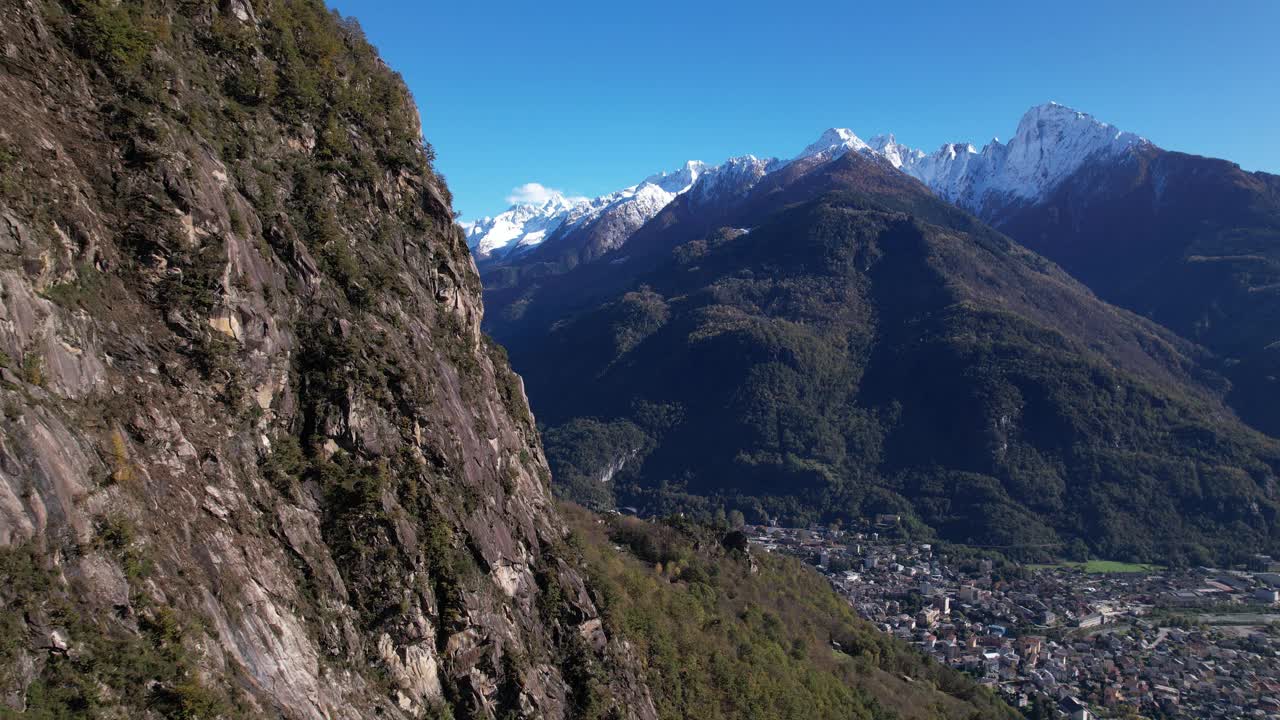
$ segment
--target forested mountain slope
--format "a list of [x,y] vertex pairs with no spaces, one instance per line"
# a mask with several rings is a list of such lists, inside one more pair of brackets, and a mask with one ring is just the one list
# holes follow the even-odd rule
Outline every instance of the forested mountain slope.
[[823,575],[796,559],[747,546],[744,534],[672,518],[660,523],[622,516],[602,517],[570,505],[561,509],[572,530],[571,542],[582,549],[593,585],[600,589],[600,607],[606,630],[631,637],[645,664],[661,718],[805,720],[812,718],[1013,718],[1019,716],[971,678],[926,660],[921,653],[863,621]]
[[[948,143],[930,154],[901,144],[890,134],[864,141],[848,129],[830,128],[792,160],[735,157],[717,166],[688,162],[692,173],[653,176],[635,187],[574,205],[561,198],[542,207],[524,205],[470,225],[496,331],[504,337],[545,323],[523,316],[529,306],[545,303],[547,292],[592,293],[591,272],[577,274],[573,283],[560,283],[555,277],[586,263],[622,264],[635,248],[631,240],[645,237],[672,217],[646,223],[664,209],[714,222],[726,208],[735,206],[758,185],[777,187],[814,166],[851,154],[880,159],[923,183],[934,195],[971,213],[1062,267],[1105,300],[1150,318],[1214,353],[1214,370],[1232,383],[1226,400],[1245,421],[1274,436],[1280,433],[1280,338],[1276,334],[1280,277],[1276,257],[1280,243],[1280,177],[1243,170],[1232,162],[1164,150],[1144,138],[1052,101],[1027,110],[1007,143],[994,139],[979,148],[964,142]],[[628,209],[623,223],[591,220],[604,208]],[[639,197],[649,198],[644,212],[632,212]],[[674,180],[665,190],[649,183]],[[512,243],[501,251],[488,249],[496,243]],[[594,275],[619,273],[598,267]],[[614,269],[634,275],[635,266]]]
[[1274,435],[1280,435],[1280,271],[1280,176],[1245,172],[1235,163],[1145,147],[1116,162],[1088,165],[1067,179],[1040,204],[1005,208],[994,218],[999,228],[1032,249],[1057,262],[1106,300],[1148,317],[1219,354],[1224,372],[1234,383],[1229,400],[1245,420]]
[[[405,86],[379,59],[356,25],[314,1],[4,0],[0,12],[0,455],[0,718],[658,718],[677,699],[637,649],[634,628],[605,623],[598,586],[551,499],[549,472],[522,388],[499,347],[481,334],[480,282]],[[929,717],[935,701],[966,717],[992,705],[905,686],[897,696],[911,717]],[[616,556],[608,545],[591,549],[593,560]],[[947,673],[959,694],[974,687]]]
[[516,313],[494,319],[492,326],[526,379],[558,478],[581,500],[664,508],[737,506],[756,516],[783,514],[791,523],[898,511],[948,540],[1051,549],[1078,537],[1103,556],[1202,561],[1274,546],[1277,539],[1277,443],[1240,423],[1221,401],[1224,384],[1207,352],[1148,321],[1102,302],[1063,271],[939,199],[882,160],[851,152],[835,161],[771,175],[737,204],[712,215],[687,211],[678,198],[632,238],[615,259],[577,269],[524,295]]

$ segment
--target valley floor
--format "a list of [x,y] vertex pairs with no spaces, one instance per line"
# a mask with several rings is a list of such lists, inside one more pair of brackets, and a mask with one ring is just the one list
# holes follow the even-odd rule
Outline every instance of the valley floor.
[[951,557],[929,545],[828,528],[800,529],[749,525],[745,530],[758,547],[815,562],[853,607],[882,631],[915,644],[941,663],[972,674],[1032,717],[1153,717],[1198,718],[1280,717],[1280,609],[1276,605],[1280,574],[1261,556],[1258,571],[1230,571],[1207,568],[1176,570],[1101,561],[1025,566],[980,559]]

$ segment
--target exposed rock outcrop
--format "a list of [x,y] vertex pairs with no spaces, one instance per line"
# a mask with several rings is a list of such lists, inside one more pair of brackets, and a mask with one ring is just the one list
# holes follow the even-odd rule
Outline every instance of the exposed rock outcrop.
[[471,717],[655,716],[624,643],[608,638],[551,500],[546,465],[520,382],[480,331],[479,279],[421,135],[412,99],[352,25],[311,1],[140,2],[5,0],[0,35],[0,274],[0,564],[6,575],[0,606],[0,701],[6,706],[115,708],[129,716],[417,717],[450,712]]

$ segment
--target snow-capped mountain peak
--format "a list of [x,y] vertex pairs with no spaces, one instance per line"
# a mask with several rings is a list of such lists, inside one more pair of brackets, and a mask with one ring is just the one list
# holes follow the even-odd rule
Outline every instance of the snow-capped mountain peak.
[[539,206],[539,211],[545,213],[558,211],[568,209],[581,202],[581,199],[571,200],[560,193],[553,193],[546,201]]
[[1007,179],[1001,186],[1026,199],[1038,197],[1077,170],[1086,160],[1095,155],[1116,155],[1147,141],[1134,134],[1121,131],[1088,115],[1059,104],[1051,102],[1030,109],[1022,118],[1015,134],[1008,144],[1002,175]]
[[885,158],[896,168],[902,168],[903,165],[915,162],[925,156],[922,151],[899,144],[893,134],[886,134],[873,137],[867,143],[871,150]]
[[569,215],[586,203],[583,199],[570,199],[559,193],[554,193],[542,203],[518,203],[505,212],[493,217],[486,217],[464,226],[468,246],[477,257],[485,258],[494,253],[516,247],[526,247],[537,245],[560,226]]
[[905,161],[899,168],[923,182],[943,198],[976,212],[997,204],[1012,202],[1034,202],[1040,200],[1091,159],[1117,158],[1134,147],[1145,145],[1147,141],[1135,134],[1121,131],[1090,116],[1054,102],[1030,108],[1022,117],[1013,136],[1007,144],[994,139],[979,152],[969,143],[950,143],[933,153]]
[[706,172],[709,166],[705,163],[700,161],[687,161],[681,169],[670,172],[663,172],[647,177],[641,184],[649,183],[656,185],[666,191],[679,194],[690,188],[702,174]]
[[709,169],[705,162],[690,160],[674,171],[657,173],[632,186],[593,199],[568,198],[556,192],[541,204],[517,204],[497,216],[484,218],[464,227],[468,245],[479,259],[484,260],[515,255],[534,248],[555,235],[562,234],[598,221],[603,222],[604,245],[618,243],[681,194],[692,188]]
[[798,160],[810,158],[833,159],[841,156],[850,151],[863,151],[871,149],[868,145],[849,129],[841,128],[829,128],[816,141],[805,148],[794,160]]
[[635,185],[590,200],[554,194],[539,204],[518,204],[495,217],[487,217],[463,227],[469,244],[478,258],[512,257],[556,236],[589,227],[601,248],[615,248],[678,196],[689,193],[690,202],[701,203],[728,196],[743,196],[767,174],[800,160],[820,164],[837,159],[850,151],[882,157],[896,168],[924,183],[942,198],[979,214],[1013,203],[1033,203],[1040,200],[1089,161],[1121,158],[1133,148],[1147,145],[1148,141],[1058,103],[1051,102],[1031,108],[1023,115],[1012,138],[1005,144],[995,137],[980,150],[970,143],[948,143],[930,155],[899,143],[892,134],[877,135],[867,143],[847,128],[830,128],[789,162],[743,155],[715,166],[691,160],[673,171],[651,175]]
[[744,194],[770,172],[782,164],[776,159],[763,159],[750,155],[728,158],[720,165],[706,171],[692,190],[691,197],[695,202],[706,203],[728,195],[740,195]]

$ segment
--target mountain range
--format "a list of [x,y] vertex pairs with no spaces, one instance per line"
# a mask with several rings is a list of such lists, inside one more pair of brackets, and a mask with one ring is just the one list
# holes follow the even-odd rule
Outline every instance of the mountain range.
[[[582,500],[675,509],[733,506],[759,518],[781,513],[795,523],[898,511],[945,539],[1026,547],[1083,542],[1102,555],[1201,562],[1276,543],[1275,418],[1275,282],[1276,178],[1219,161],[1176,153],[1052,102],[1029,110],[1008,143],[950,144],[930,155],[901,146],[890,135],[863,141],[850,131],[832,128],[790,160],[739,158],[703,170],[697,180],[627,236],[593,234],[591,220],[545,237],[540,243],[478,258],[489,308],[485,328],[505,344],[528,385],[556,476]],[[472,227],[471,239],[484,237],[484,223]]]
[[[865,141],[846,128],[830,128],[791,160],[759,159],[751,155],[733,158],[715,167],[693,160],[677,171],[653,175],[630,187],[593,199],[569,198],[557,193],[539,205],[517,204],[505,212],[464,225],[468,243],[480,262],[511,261],[544,245],[568,244],[566,238],[612,215],[627,217],[628,223],[616,223],[609,235],[608,249],[613,249],[675,198],[695,188],[699,199],[705,201],[725,192],[743,192],[765,175],[795,162],[812,159],[832,160],[850,151],[878,157],[925,184],[940,197],[980,215],[1018,204],[1035,204],[1086,163],[1119,157],[1129,150],[1150,145],[1147,141],[1054,102],[1030,109],[1022,119],[1012,140],[1006,145],[994,140],[979,151],[969,144],[949,144],[930,154],[898,144],[893,135],[880,135]],[[752,179],[743,183],[742,173]]]

